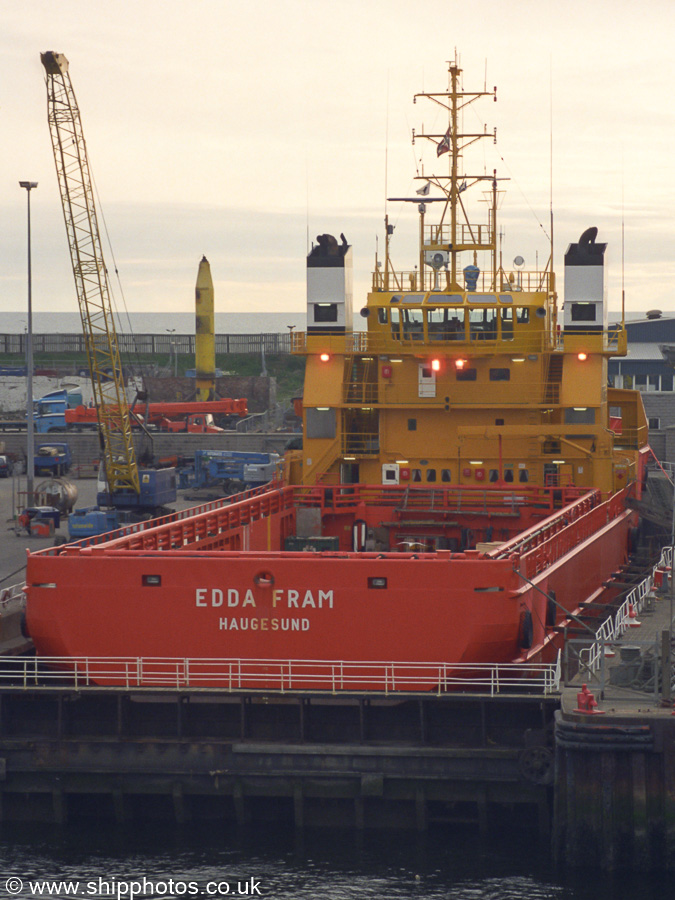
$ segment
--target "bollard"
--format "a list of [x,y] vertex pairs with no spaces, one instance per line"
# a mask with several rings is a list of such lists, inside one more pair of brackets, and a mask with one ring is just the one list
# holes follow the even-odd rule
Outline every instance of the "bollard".
[[587,684],[584,683],[580,692],[577,693],[577,708],[575,712],[587,715],[593,715],[604,714],[604,711],[599,710],[597,707],[597,702],[592,692],[588,689]]
[[636,628],[641,627],[641,622],[637,619],[637,615],[634,608],[633,604],[629,604],[628,611],[628,617],[629,621],[628,623],[629,627]]

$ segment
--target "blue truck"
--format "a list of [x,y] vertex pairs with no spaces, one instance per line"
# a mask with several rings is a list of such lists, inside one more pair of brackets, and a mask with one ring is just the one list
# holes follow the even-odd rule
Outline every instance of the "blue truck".
[[180,468],[179,475],[179,488],[221,487],[227,494],[265,484],[273,479],[280,461],[280,456],[276,453],[218,450],[196,450],[193,464]]
[[[77,407],[83,403],[81,391],[69,391],[61,389],[49,393],[33,402],[33,413],[34,429],[36,433],[64,433],[67,429],[65,414],[66,409]],[[19,421],[8,421],[0,422],[0,430],[7,431],[25,431],[27,427],[27,418]]]
[[34,471],[35,475],[59,476],[64,475],[69,471],[72,463],[72,456],[70,448],[67,443],[57,442],[50,442],[37,445],[35,449],[34,462]]

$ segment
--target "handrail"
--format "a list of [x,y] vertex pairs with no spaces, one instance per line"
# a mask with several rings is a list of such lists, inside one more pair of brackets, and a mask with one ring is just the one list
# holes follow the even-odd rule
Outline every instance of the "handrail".
[[112,689],[122,687],[126,689],[149,688],[154,690],[183,691],[206,688],[230,691],[262,689],[277,692],[320,690],[334,693],[346,691],[388,694],[408,692],[481,692],[493,696],[510,692],[551,696],[560,689],[560,658],[551,664],[412,662],[273,659],[86,657],[0,657],[0,686],[27,689],[37,687]]

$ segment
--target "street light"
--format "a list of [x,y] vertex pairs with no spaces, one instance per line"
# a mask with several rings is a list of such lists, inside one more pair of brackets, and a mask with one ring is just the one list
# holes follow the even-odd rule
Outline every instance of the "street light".
[[176,346],[175,342],[173,338],[173,335],[177,329],[165,329],[168,333],[172,335],[170,341],[170,345],[171,355],[173,356],[174,368],[174,377],[177,377],[177,357]]
[[38,182],[20,181],[19,186],[27,191],[27,270],[28,292],[28,308],[26,354],[27,380],[27,453],[26,474],[27,506],[34,506],[34,460],[35,456],[34,441],[33,383],[33,354],[32,331],[32,277],[31,254],[31,215],[30,194],[31,190],[37,188]]

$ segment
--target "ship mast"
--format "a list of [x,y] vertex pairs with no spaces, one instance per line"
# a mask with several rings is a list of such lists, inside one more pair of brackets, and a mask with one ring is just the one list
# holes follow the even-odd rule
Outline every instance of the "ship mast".
[[[421,97],[446,108],[448,115],[448,128],[444,134],[422,132],[413,134],[413,144],[417,138],[428,139],[436,145],[437,158],[449,153],[449,173],[445,175],[419,175],[416,179],[433,184],[442,190],[446,198],[444,210],[438,225],[424,227],[424,198],[420,203],[422,245],[421,260],[426,252],[448,252],[450,290],[462,290],[458,280],[459,254],[463,251],[488,251],[491,256],[491,269],[494,289],[496,288],[497,268],[497,225],[496,221],[497,191],[496,173],[473,175],[460,171],[460,162],[466,149],[475,142],[491,136],[496,141],[496,132],[490,133],[486,130],[476,133],[460,131],[460,113],[476,100],[485,96],[493,96],[496,102],[496,87],[491,91],[466,92],[461,89],[460,82],[461,69],[455,61],[449,64],[449,84],[447,92],[435,93],[422,92],[414,95],[414,103]],[[485,181],[491,182],[491,198],[489,202],[488,226],[473,224],[469,221],[461,195],[467,189]],[[449,212],[449,227],[444,223]]]

